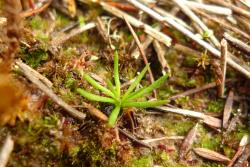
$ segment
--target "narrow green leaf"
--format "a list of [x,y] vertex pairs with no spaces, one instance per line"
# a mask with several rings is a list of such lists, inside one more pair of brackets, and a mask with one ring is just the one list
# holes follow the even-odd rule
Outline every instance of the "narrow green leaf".
[[136,102],[126,102],[122,104],[122,107],[132,107],[145,108],[158,106],[163,105],[168,103],[168,100],[155,100],[153,101]]
[[136,79],[130,86],[124,95],[122,99],[122,100],[126,99],[129,95],[136,87],[140,82],[144,76],[149,67],[149,64],[147,64],[139,75]]
[[118,65],[119,67],[118,56],[118,51],[116,50],[114,54],[114,75],[115,85],[118,99],[119,97],[120,99],[120,83],[119,76],[119,72]]
[[165,81],[168,77],[169,76],[165,75],[161,77],[156,81],[149,86],[148,87],[144,87],[132,93],[125,99],[122,101],[124,102],[134,99],[138,98],[146,94],[151,92],[155,89],[161,86]]
[[79,87],[76,91],[82,96],[89,100],[101,102],[103,102],[115,104],[116,102],[114,99],[106,97],[104,97],[90,93],[80,88]]
[[118,116],[121,108],[120,105],[117,105],[112,111],[110,115],[108,120],[108,124],[111,126],[114,126],[116,122]]
[[115,95],[109,90],[101,85],[92,78],[87,74],[83,74],[84,79],[90,83],[93,87],[99,90],[104,93],[104,94],[113,98],[115,98]]
[[116,97],[116,91],[115,87],[111,81],[112,80],[107,79],[107,82],[106,80],[108,88],[112,91],[112,92]]

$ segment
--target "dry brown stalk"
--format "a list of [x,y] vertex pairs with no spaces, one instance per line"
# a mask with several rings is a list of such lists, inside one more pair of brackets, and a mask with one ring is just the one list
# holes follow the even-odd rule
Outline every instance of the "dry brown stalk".
[[[124,19],[130,31],[134,38],[138,48],[139,48],[139,50],[144,61],[145,65],[149,64],[149,63],[146,56],[143,48],[139,40],[139,39],[136,34],[132,27],[128,21],[126,17],[124,17]],[[150,67],[149,66],[148,71],[150,79],[150,82],[153,83],[154,83],[154,79],[153,74]],[[154,97],[157,97],[156,92],[154,89]]]
[[[177,98],[191,95],[205,90],[213,88],[217,86],[216,82],[211,82],[213,83],[209,83],[197,88],[190,89],[184,92],[180,93],[177,94],[170,97],[169,99],[173,100]],[[229,79],[228,78],[225,82],[227,83],[228,82],[233,81]]]
[[205,13],[205,12],[195,9],[193,9],[194,11],[203,17],[204,17],[216,23],[220,26],[222,26],[222,27],[230,30],[244,37],[249,40],[250,40],[250,35],[241,30],[236,27],[231,25],[223,20],[218,18],[214,16],[214,17],[210,15]]
[[194,150],[193,148],[194,152],[200,156],[210,160],[212,160],[220,162],[229,162],[230,160],[229,158],[221,154],[211,150],[204,148],[194,148]]
[[228,163],[227,167],[232,167],[234,163],[242,154],[245,150],[248,143],[248,136],[246,135],[244,135],[241,140],[238,148],[237,151],[234,156],[231,160],[229,164]]
[[223,127],[225,130],[228,126],[228,122],[231,115],[232,108],[233,106],[234,92],[232,91],[230,91],[225,104],[223,114]]
[[154,40],[153,43],[154,48],[157,54],[157,56],[162,68],[162,74],[165,75],[166,73],[167,72],[170,77],[171,75],[171,70],[169,65],[165,58],[165,50],[157,40]]
[[[190,38],[197,43],[205,48],[215,56],[218,57],[220,57],[220,51],[212,46],[210,44],[196,36],[195,34],[178,23],[171,18],[162,16],[158,13],[146,6],[140,2],[136,0],[126,0],[129,2],[146,13],[148,14],[155,19],[164,24],[168,24],[175,28]],[[238,62],[235,62],[231,56],[227,59],[227,63],[232,67],[238,71],[243,74],[248,78],[250,78],[250,72],[248,68],[242,66],[242,64],[238,64]]]
[[87,23],[86,25],[78,27],[70,31],[70,33],[65,35],[61,35],[57,37],[51,41],[51,44],[54,48],[54,46],[58,46],[61,45],[71,38],[84,32],[85,31],[86,31],[95,27],[96,27],[96,24],[93,22],[89,22],[91,23]]
[[241,49],[245,51],[249,54],[250,54],[250,46],[248,45],[244,42],[236,38],[235,38],[229,34],[228,33],[224,33],[224,38],[232,43]]
[[96,25],[98,30],[104,41],[104,42],[108,44],[109,42],[109,38],[107,32],[106,34],[105,26],[101,18],[99,17],[97,17],[96,21]]
[[190,149],[195,139],[197,133],[198,127],[198,122],[188,133],[183,142],[180,148],[180,159],[183,159],[187,153]]
[[226,75],[227,60],[228,54],[227,45],[227,41],[224,39],[222,39],[221,44],[221,58],[220,56],[221,64],[220,62],[221,66],[222,74],[221,83],[219,89],[219,96],[222,97],[224,96],[225,83]]
[[27,17],[40,13],[46,10],[50,5],[52,1],[53,0],[48,0],[50,1],[46,2],[43,6],[33,9],[26,11],[20,13],[20,16],[24,18]]
[[241,15],[246,17],[249,18],[250,18],[250,12],[234,5],[228,2],[224,1],[213,0],[209,0],[209,1],[214,3],[217,4],[225,6],[233,10],[233,12],[234,12]]

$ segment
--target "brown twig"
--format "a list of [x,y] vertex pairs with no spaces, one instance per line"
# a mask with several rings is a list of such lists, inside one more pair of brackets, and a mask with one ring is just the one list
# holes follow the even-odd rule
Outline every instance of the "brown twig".
[[214,17],[210,15],[206,14],[206,13],[196,9],[193,9],[193,11],[194,11],[200,15],[216,23],[224,28],[228,29],[240,35],[241,35],[249,40],[250,40],[250,37],[248,33],[246,33],[243,31],[231,25],[223,20],[216,17]]
[[52,1],[53,0],[50,0],[47,2],[42,6],[38,8],[27,11],[22,12],[21,11],[20,16],[24,18],[27,17],[37,14],[42,12],[48,8]]
[[104,41],[104,42],[108,44],[109,42],[109,38],[107,32],[106,34],[105,26],[103,22],[100,17],[97,17],[96,22],[97,29],[100,34],[102,37]]
[[154,40],[153,43],[154,48],[157,54],[158,60],[160,63],[162,68],[162,72],[164,76],[166,73],[167,70],[168,75],[171,76],[171,70],[169,65],[164,56],[165,56],[165,51],[163,47],[157,40]]
[[134,142],[141,145],[150,149],[152,149],[152,147],[146,143],[144,142],[139,140],[124,130],[120,128],[118,128],[119,132],[120,132],[124,135],[130,139]]
[[151,26],[144,23],[134,17],[133,17],[122,11],[102,1],[101,2],[97,2],[103,7],[103,9],[119,18],[123,19],[125,16],[128,19],[129,23],[135,27],[139,28],[143,28],[144,32],[156,39],[163,43],[167,46],[170,46],[171,42],[171,38],[169,37],[165,34],[151,27]]
[[122,11],[133,12],[138,12],[138,9],[133,6],[129,4],[127,4],[116,2],[107,2],[108,4],[119,9],[124,10]]
[[166,137],[162,137],[156,138],[148,139],[140,140],[145,143],[149,143],[165,140],[183,140],[184,138],[184,136],[164,136]]
[[183,45],[178,43],[177,43],[174,45],[174,49],[183,53],[186,54],[198,56],[202,54],[202,53],[198,51]]
[[198,123],[190,130],[182,143],[182,144],[180,148],[180,159],[183,159],[191,147],[191,146],[193,143],[195,139],[197,133],[198,127]]
[[250,54],[250,46],[248,45],[244,42],[236,38],[235,38],[229,34],[228,33],[224,33],[224,38],[232,43],[241,49],[245,51],[249,54]]
[[[205,41],[196,36],[195,34],[181,25],[179,24],[171,18],[162,16],[158,13],[146,6],[140,2],[136,0],[126,0],[131,3],[135,6],[151,16],[152,17],[165,25],[166,24],[168,24],[175,28],[182,33],[190,38],[197,43],[205,48],[215,56],[218,57],[220,57],[220,51]],[[231,56],[227,59],[227,63],[232,67],[249,78],[250,78],[250,71],[244,67],[243,68],[242,64],[239,64],[233,60]]]
[[241,155],[238,159],[234,166],[235,167],[241,167],[248,166],[243,164],[248,163],[247,161],[250,155],[250,145],[248,144],[245,149]]
[[237,13],[248,18],[250,18],[250,12],[234,5],[228,2],[224,1],[213,0],[209,0],[209,1],[214,3],[217,4],[225,6],[233,10],[233,12]]
[[[176,94],[170,97],[169,99],[173,100],[177,98],[191,95],[205,90],[213,88],[217,86],[216,82],[211,82],[213,83],[206,84],[200,87],[196,88],[190,89],[184,92]],[[231,82],[232,80],[230,79],[228,79],[224,82],[228,83],[226,82]]]
[[222,74],[221,83],[219,89],[219,96],[222,97],[224,96],[225,83],[226,73],[227,62],[226,62],[228,55],[227,45],[227,41],[224,39],[222,39],[221,44],[221,58],[220,56],[221,64],[220,62],[221,66]]
[[243,155],[242,154],[245,150],[248,143],[248,136],[246,135],[244,135],[241,140],[237,151],[234,156],[231,160],[227,166],[228,167],[232,167],[234,163],[239,157],[239,156]]
[[[213,31],[209,29],[202,21],[196,14],[195,16],[195,13],[191,11],[187,5],[186,6],[185,1],[179,0],[173,0],[181,9],[183,12],[184,13],[193,21],[203,30],[203,33]],[[209,38],[216,47],[219,47],[220,45],[219,41],[216,38],[213,34],[212,32],[210,36],[209,34]],[[201,35],[203,35],[202,33]]]
[[[139,48],[139,50],[144,61],[145,65],[149,64],[149,63],[146,56],[143,48],[139,40],[139,39],[136,34],[132,27],[128,21],[126,17],[124,17],[124,19],[130,31],[134,38],[138,48]],[[151,83],[154,83],[154,79],[153,74],[150,67],[148,69],[150,80]],[[154,89],[154,96],[157,97],[156,92]]]
[[182,115],[191,117],[200,119],[204,121],[204,123],[212,127],[216,128],[220,128],[221,126],[221,120],[217,118],[215,118],[211,116],[209,116],[203,113],[190,110],[183,109],[177,108],[172,108],[164,106],[159,106],[161,107],[153,107],[156,109],[164,112],[168,112],[177,114],[181,114]]
[[223,125],[222,125],[225,130],[228,126],[228,122],[231,115],[232,108],[233,106],[234,93],[232,90],[230,91],[225,104],[223,114],[223,122],[222,120]]
[[61,45],[71,38],[77,35],[95,27],[97,25],[93,22],[89,22],[91,23],[87,23],[86,25],[78,27],[70,31],[70,33],[65,35],[61,35],[52,40],[51,43],[52,46],[57,46]]

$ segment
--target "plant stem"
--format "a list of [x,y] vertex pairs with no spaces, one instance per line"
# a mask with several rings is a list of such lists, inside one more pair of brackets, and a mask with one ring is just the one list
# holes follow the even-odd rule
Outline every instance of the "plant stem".
[[108,123],[110,126],[114,126],[116,122],[118,116],[121,108],[120,105],[116,105],[116,106],[112,111],[109,117],[108,122]]

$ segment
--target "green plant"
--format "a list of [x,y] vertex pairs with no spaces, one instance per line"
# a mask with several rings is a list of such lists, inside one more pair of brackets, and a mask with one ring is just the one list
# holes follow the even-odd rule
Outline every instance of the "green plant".
[[93,94],[84,90],[85,89],[78,88],[77,91],[79,94],[89,100],[107,103],[110,103],[114,105],[114,108],[109,117],[108,124],[112,126],[114,125],[116,121],[121,109],[125,107],[135,107],[144,108],[157,106],[162,105],[167,103],[167,100],[141,101],[143,102],[140,102],[134,100],[140,97],[141,97],[159,87],[167,78],[167,76],[165,75],[161,77],[156,81],[149,86],[141,88],[135,91],[134,90],[139,83],[141,81],[149,67],[149,65],[146,65],[142,71],[135,80],[130,86],[123,96],[121,96],[120,82],[119,78],[118,65],[118,53],[119,52],[115,51],[114,58],[114,78],[115,84],[114,86],[110,80],[106,81],[109,88],[104,87],[98,83],[87,74],[85,73],[82,74],[84,79],[88,82],[96,89],[100,90],[104,95],[108,96],[109,97],[105,97]]

